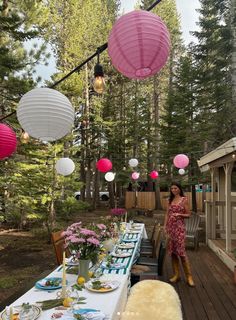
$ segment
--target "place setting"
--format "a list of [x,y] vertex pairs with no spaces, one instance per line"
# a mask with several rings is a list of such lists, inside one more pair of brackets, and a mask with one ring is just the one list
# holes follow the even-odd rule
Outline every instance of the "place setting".
[[120,284],[120,282],[115,280],[111,280],[93,279],[86,283],[85,284],[85,288],[90,291],[101,293],[104,293],[112,291],[118,288]]
[[62,278],[56,277],[49,277],[40,280],[36,282],[35,286],[37,289],[46,290],[56,290],[62,288]]
[[123,242],[117,245],[117,247],[121,249],[133,249],[135,246],[135,244],[131,242],[129,243],[130,242],[126,243]]
[[22,305],[18,306],[6,307],[0,314],[0,319],[3,320],[7,320],[11,319],[18,320],[35,320],[40,316],[42,311],[40,307],[35,304],[23,303]]

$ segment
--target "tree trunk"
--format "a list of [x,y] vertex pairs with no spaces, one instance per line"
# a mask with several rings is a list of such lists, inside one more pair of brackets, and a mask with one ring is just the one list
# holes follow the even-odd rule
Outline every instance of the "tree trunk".
[[115,204],[114,191],[114,185],[113,180],[112,182],[108,182],[109,199],[110,207],[111,208],[115,208]]

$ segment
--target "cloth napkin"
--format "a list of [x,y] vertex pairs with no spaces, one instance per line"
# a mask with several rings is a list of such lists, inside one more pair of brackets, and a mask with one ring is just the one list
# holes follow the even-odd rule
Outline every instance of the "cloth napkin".
[[89,320],[105,320],[106,316],[104,313],[99,310],[91,309],[82,309],[81,307],[81,309],[70,311],[72,310],[69,310],[59,319],[64,320],[70,320],[74,319],[73,314],[78,314],[83,315],[84,319]]

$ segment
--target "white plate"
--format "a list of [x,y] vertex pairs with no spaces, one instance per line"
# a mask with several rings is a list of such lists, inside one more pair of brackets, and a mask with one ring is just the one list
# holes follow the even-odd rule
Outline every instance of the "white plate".
[[122,252],[118,253],[114,252],[113,251],[112,256],[122,258],[128,257],[132,255],[132,253],[128,252]]
[[78,266],[79,264],[79,260],[74,260],[70,258],[68,259],[66,259],[66,265],[69,266]]
[[132,243],[122,243],[118,245],[118,248],[125,249],[131,249],[135,247],[136,246]]
[[[38,306],[33,304],[29,306],[31,307],[29,311],[29,312],[23,315],[21,315],[20,319],[23,320],[34,320],[38,318],[40,316],[41,312],[41,308]],[[6,308],[0,315],[0,319],[3,320],[9,320],[9,316],[6,312]],[[14,314],[17,312],[19,312],[20,313],[22,309],[22,306],[13,306]]]
[[111,265],[109,266],[107,266],[107,262],[105,260],[103,263],[102,261],[101,267],[105,269],[117,270],[125,268],[127,266],[123,263],[118,262],[116,263],[111,263]]
[[107,285],[107,288],[97,289],[93,289],[92,284],[92,282],[95,280],[92,280],[86,283],[85,284],[85,288],[89,290],[90,291],[94,292],[103,293],[110,292],[118,288],[120,284],[120,282],[118,281],[111,281],[113,280],[109,281],[110,280],[106,281],[101,280],[101,283],[105,285],[106,287]]

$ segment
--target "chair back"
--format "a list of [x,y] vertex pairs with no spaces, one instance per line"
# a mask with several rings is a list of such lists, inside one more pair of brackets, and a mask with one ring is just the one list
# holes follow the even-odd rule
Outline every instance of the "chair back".
[[199,215],[195,213],[196,214],[192,214],[189,218],[185,219],[185,223],[186,233],[188,235],[195,235],[195,234],[198,229],[200,223],[200,219],[201,219]]
[[153,247],[152,256],[153,258],[157,258],[159,253],[160,246],[160,242],[162,234],[162,228],[160,224],[156,225],[154,237],[153,243]]
[[166,257],[168,245],[169,240],[167,237],[166,239],[162,239],[160,242],[160,245],[158,257],[157,272],[158,275],[161,276],[163,275],[163,270]]
[[157,230],[157,226],[161,224],[156,223],[158,222],[156,221],[155,221],[152,232],[150,240],[153,245],[155,237]]
[[51,233],[51,237],[54,248],[55,249],[56,257],[58,265],[62,264],[63,260],[63,254],[65,242],[64,237],[62,235],[63,230],[59,230],[61,231],[53,232]]

